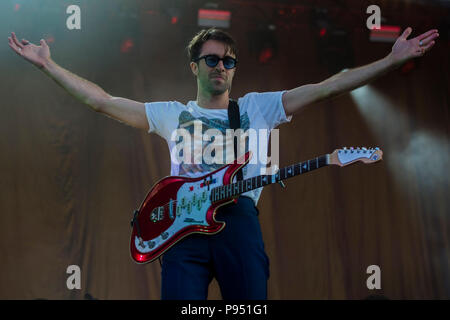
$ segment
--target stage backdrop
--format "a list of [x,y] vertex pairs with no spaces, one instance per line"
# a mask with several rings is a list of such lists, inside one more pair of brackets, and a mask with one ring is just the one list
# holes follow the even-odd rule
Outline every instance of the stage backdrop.
[[[51,8],[48,0],[39,5],[15,7],[2,3],[0,94],[1,98],[0,137],[0,299],[84,299],[86,294],[98,299],[159,299],[161,267],[157,261],[146,265],[136,265],[129,255],[130,220],[151,186],[170,172],[168,147],[160,137],[127,126],[93,111],[73,98],[45,75],[12,52],[6,43],[10,30],[35,43],[44,37],[48,39],[54,61],[72,72],[97,84],[110,94],[143,102],[173,100],[184,102],[196,99],[196,82],[189,68],[185,48],[192,35],[199,30],[196,13],[201,1],[186,1],[175,21],[161,1],[129,1],[121,8],[118,1],[79,1],[83,18],[81,30],[68,30],[65,25],[67,0]],[[358,164],[344,168],[328,167],[286,181],[286,189],[276,185],[265,187],[258,205],[265,246],[270,260],[269,299],[364,299],[372,295],[395,299],[450,299],[449,236],[449,44],[448,25],[430,53],[360,89],[311,106],[280,127],[280,167],[309,159],[345,146],[380,147],[384,153],[383,161],[370,165]],[[233,14],[229,32],[235,36],[240,49],[239,62],[231,96],[236,99],[247,93],[281,90],[322,81],[333,75],[336,68],[360,66],[382,58],[390,52],[392,43],[369,42],[369,32],[365,26],[367,5],[378,2],[389,23],[413,28],[413,36],[439,26],[443,18],[450,16],[448,8],[406,5],[401,1],[344,1],[340,8],[330,1],[322,1],[334,26],[346,32],[343,42],[319,39],[312,4],[304,2],[292,5],[264,2],[257,9],[244,1],[224,1]],[[81,289],[69,290],[66,285],[69,265],[78,265],[81,271]],[[368,290],[368,266],[377,265],[381,273],[381,289]],[[260,57],[265,41],[270,40],[273,57],[266,62]],[[210,287],[209,299],[221,299],[219,286],[214,280]],[[277,28],[268,33],[270,23]]]

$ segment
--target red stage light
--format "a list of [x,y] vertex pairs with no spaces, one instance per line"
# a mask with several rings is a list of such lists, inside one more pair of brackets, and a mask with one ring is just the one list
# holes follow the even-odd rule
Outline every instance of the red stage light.
[[370,34],[370,39],[371,41],[382,42],[393,42],[397,39],[400,34],[401,28],[398,26],[380,26],[380,29],[376,29],[375,27],[372,28]]
[[266,63],[274,56],[272,48],[264,48],[260,53],[259,58],[259,62],[262,63]]
[[134,45],[134,43],[132,39],[125,39],[122,43],[121,47],[120,49],[122,53],[126,53],[130,52]]
[[230,26],[231,12],[230,11],[220,10],[202,9],[198,9],[198,26],[214,27],[218,27],[227,28]]

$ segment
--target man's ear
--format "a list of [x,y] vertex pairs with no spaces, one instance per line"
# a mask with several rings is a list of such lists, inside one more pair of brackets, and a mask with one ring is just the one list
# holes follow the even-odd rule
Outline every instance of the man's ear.
[[198,73],[198,64],[195,62],[191,61],[190,63],[190,67],[192,72],[196,77]]

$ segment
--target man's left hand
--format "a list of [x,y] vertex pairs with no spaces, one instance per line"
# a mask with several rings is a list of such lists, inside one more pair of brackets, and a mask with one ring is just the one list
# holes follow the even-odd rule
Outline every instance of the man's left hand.
[[407,40],[408,36],[412,33],[412,28],[408,27],[399,38],[398,37],[392,48],[391,56],[395,62],[401,64],[413,58],[422,56],[428,51],[432,48],[435,43],[435,39],[439,36],[438,29],[433,29],[428,31],[414,38]]

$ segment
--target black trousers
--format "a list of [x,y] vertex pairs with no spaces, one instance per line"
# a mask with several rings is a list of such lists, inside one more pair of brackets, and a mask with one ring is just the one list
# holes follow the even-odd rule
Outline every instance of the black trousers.
[[162,277],[161,298],[173,300],[191,299],[196,300],[206,300],[208,295],[208,286],[214,277],[218,280],[223,300],[262,300],[267,299],[267,282],[269,275],[269,260],[265,252],[258,216],[259,212],[251,198],[242,195],[236,204],[227,205],[218,209],[215,220],[227,222],[225,228],[217,234],[213,235],[194,234],[187,237],[175,245],[165,253],[162,259]]

